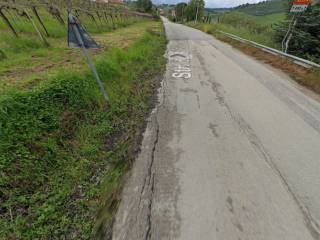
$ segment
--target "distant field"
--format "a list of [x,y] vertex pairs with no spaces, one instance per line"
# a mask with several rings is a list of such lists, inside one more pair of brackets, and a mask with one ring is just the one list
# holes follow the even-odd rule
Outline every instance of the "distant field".
[[274,40],[275,28],[274,30],[275,24],[279,23],[285,20],[287,14],[283,13],[276,13],[258,16],[249,15],[242,12],[235,11],[231,12],[225,13],[218,16],[217,15],[213,18],[213,24],[206,25],[206,29],[211,29],[210,31],[220,30],[234,34],[246,39],[254,41],[274,48],[278,48],[280,47]]
[[285,0],[268,0],[270,1],[266,1],[255,4],[244,4],[234,8],[207,8],[206,7],[205,12],[209,14],[221,14],[234,11],[238,12],[242,12],[247,14],[249,15],[258,16],[271,15],[277,13],[282,13],[286,11],[287,11],[288,6],[287,5],[287,1]]
[[286,16],[287,15],[283,12],[284,13],[277,13],[271,14],[260,16],[254,16],[255,19],[258,24],[266,25],[270,25],[278,23],[285,20]]
[[245,13],[251,15],[259,16],[272,14],[277,13],[281,13],[286,11],[288,7],[287,5],[287,1],[285,0],[273,0],[269,1],[263,2],[256,4],[242,5],[234,9],[237,11]]

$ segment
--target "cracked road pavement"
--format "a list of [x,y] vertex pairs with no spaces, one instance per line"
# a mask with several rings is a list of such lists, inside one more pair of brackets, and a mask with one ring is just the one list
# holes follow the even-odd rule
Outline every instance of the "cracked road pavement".
[[167,52],[168,61],[167,68],[159,93],[159,103],[150,116],[141,149],[123,193],[123,198],[114,223],[113,232],[113,240],[137,239],[226,240],[271,240],[300,240],[319,239],[320,201],[320,103],[311,93],[299,87],[284,74],[242,53],[204,33],[163,19],[169,42]]

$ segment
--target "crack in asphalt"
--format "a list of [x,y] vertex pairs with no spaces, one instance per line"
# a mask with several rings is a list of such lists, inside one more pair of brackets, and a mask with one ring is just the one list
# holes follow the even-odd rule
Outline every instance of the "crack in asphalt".
[[[140,197],[139,208],[142,196],[145,190],[146,185],[150,186],[150,194],[148,200],[148,210],[146,218],[147,218],[147,224],[146,229],[145,240],[150,240],[152,236],[152,210],[153,200],[155,188],[155,173],[153,169],[155,160],[155,156],[157,149],[157,148],[159,141],[160,126],[158,118],[158,115],[160,111],[164,106],[166,99],[166,91],[167,81],[166,77],[164,77],[162,83],[162,85],[159,90],[158,96],[159,102],[154,111],[154,115],[155,131],[154,129],[155,138],[153,144],[153,146],[151,152],[151,160],[148,169],[146,177],[145,176],[143,187],[140,194]],[[149,177],[149,181],[147,185],[147,180]]]
[[157,117],[156,118],[156,135],[155,140],[153,144],[152,154],[151,161],[148,171],[149,181],[148,185],[151,186],[151,190],[150,188],[151,193],[148,205],[147,222],[147,229],[145,239],[147,240],[151,239],[152,231],[151,233],[152,225],[152,210],[153,198],[155,183],[154,179],[155,177],[153,170],[153,167],[155,156],[156,151],[159,139],[159,125]]

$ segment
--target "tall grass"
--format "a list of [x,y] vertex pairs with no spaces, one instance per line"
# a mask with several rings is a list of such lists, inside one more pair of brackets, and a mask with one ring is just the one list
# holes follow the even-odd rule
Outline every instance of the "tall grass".
[[[218,33],[218,31],[223,31],[234,34],[238,36],[249,40],[254,41],[267,46],[275,48],[280,48],[279,44],[274,40],[275,32],[273,25],[276,21],[271,21],[269,15],[261,16],[251,16],[244,13],[238,12],[231,12],[223,14],[219,18],[219,22],[214,23],[210,24],[194,23],[189,23],[190,26],[198,28],[208,33]],[[280,15],[276,15],[278,20],[281,21],[282,17]]]
[[278,13],[282,13],[287,11],[289,1],[285,0],[274,0],[270,1],[262,1],[256,4],[244,4],[234,8],[238,11],[251,15],[260,16],[264,16],[273,14]]
[[163,34],[156,34],[151,31],[126,51],[113,49],[96,61],[96,65],[110,97],[110,104],[106,103],[102,97],[91,73],[85,70],[82,74],[63,71],[31,90],[8,92],[0,96],[0,239],[92,239],[99,210],[104,206],[103,214],[100,214],[99,223],[110,223],[114,210],[114,197],[121,184],[121,178],[132,160],[137,132],[142,126],[146,115],[150,108],[155,84],[154,75],[160,73],[164,63],[165,38]]
[[[278,47],[274,40],[274,30],[271,24],[270,25],[256,21],[258,17],[254,17],[243,13],[231,12],[233,13],[228,13],[223,15],[220,19],[220,24],[218,24],[218,29],[224,31],[229,32],[249,40],[255,41],[262,44],[267,45],[271,47]],[[258,18],[268,18],[264,16]]]

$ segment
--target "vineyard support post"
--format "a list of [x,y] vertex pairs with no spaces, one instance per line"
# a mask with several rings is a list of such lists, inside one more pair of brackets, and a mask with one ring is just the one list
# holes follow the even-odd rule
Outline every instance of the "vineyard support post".
[[104,12],[104,16],[107,23],[109,22],[108,19],[107,14],[108,13]]
[[122,15],[120,12],[118,15],[120,25],[122,22],[123,24],[123,20]]
[[111,12],[110,15],[112,21],[112,23],[114,30],[116,28],[115,21],[113,16]]
[[1,6],[0,9],[0,15],[4,21],[5,23],[10,29],[15,36],[18,37],[18,35],[14,28],[11,24],[9,20],[5,15],[3,12],[3,8]]
[[4,10],[6,10],[6,11],[10,16],[12,18],[13,22],[16,22],[17,21],[17,17],[11,12],[10,11],[8,8]]
[[33,26],[35,30],[39,36],[41,40],[45,43],[46,46],[50,46],[50,45],[47,41],[46,39],[40,31],[33,20],[29,14],[27,10],[24,10],[25,13],[27,17]]
[[59,8],[55,6],[51,5],[50,5],[47,10],[55,19],[56,17],[56,19],[64,28],[65,24],[63,18],[61,16],[61,12]]
[[43,21],[38,12],[36,8],[36,6],[32,6],[32,10],[35,15],[37,18],[40,24],[48,37],[50,36],[45,26]]

